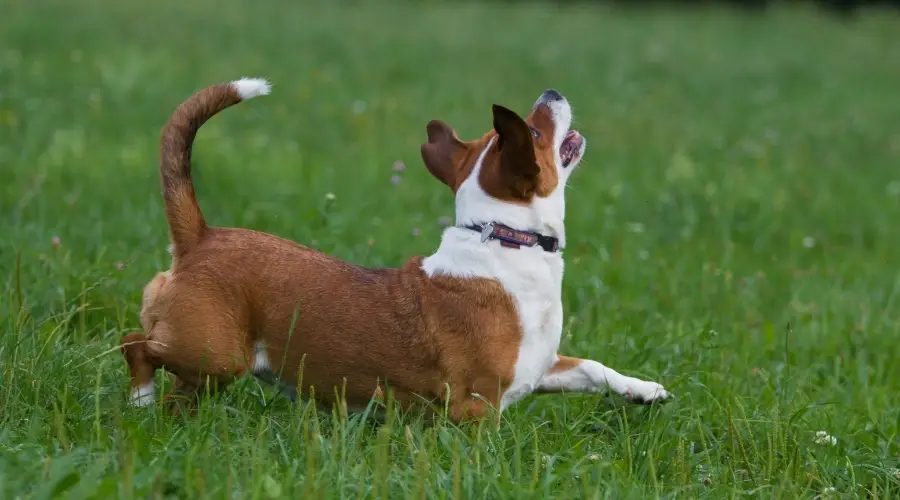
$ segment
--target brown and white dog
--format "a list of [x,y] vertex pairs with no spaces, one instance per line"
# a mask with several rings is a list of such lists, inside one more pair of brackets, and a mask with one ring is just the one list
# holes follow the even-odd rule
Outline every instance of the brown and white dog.
[[529,393],[571,391],[604,392],[607,388],[633,401],[649,403],[669,397],[662,385],[622,375],[598,362],[558,355],[563,322],[562,296],[565,183],[585,153],[586,142],[578,132],[569,129],[572,117],[568,101],[555,90],[544,91],[525,120],[503,106],[493,105],[493,129],[477,140],[463,142],[447,124],[434,120],[427,125],[428,141],[420,149],[427,170],[456,194],[456,225],[445,229],[439,248],[429,257],[413,257],[398,269],[366,269],[284,239],[254,230],[208,227],[196,200],[190,172],[191,147],[198,128],[216,113],[243,100],[270,93],[266,80],[243,79],[203,89],[178,107],[161,133],[161,180],[172,245],[173,266],[145,286],[141,322],[144,334],[132,333],[122,338],[122,349],[130,371],[133,404],[144,405],[154,402],[153,374],[160,367],[175,375],[175,393],[192,399],[209,390],[215,390],[248,373],[278,383],[287,395],[311,397],[321,403],[345,402],[350,408],[363,408],[387,386],[401,405],[429,402],[446,408],[452,420],[483,417],[491,407],[501,411]]

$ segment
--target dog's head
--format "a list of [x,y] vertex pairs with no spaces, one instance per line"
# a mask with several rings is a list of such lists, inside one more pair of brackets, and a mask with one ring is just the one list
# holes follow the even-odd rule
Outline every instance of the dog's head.
[[456,221],[458,225],[498,222],[521,230],[531,230],[558,237],[564,243],[564,193],[566,182],[582,158],[586,147],[586,141],[576,130],[570,130],[572,114],[568,101],[556,90],[543,91],[525,120],[511,110],[499,105],[493,105],[493,129],[478,140],[462,141],[451,126],[435,119],[427,124],[428,142],[421,146],[421,154],[428,171],[456,193]]

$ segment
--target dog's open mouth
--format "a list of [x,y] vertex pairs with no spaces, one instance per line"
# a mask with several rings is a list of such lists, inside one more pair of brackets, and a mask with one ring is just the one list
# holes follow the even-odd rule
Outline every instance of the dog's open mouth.
[[569,130],[566,135],[560,147],[560,156],[563,167],[567,167],[578,158],[581,153],[583,142],[583,137],[575,130]]

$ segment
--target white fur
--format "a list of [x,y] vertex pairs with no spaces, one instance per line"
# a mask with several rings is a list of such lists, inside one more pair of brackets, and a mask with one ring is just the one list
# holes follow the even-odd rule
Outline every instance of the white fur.
[[[438,251],[424,260],[423,269],[429,276],[446,275],[463,278],[480,277],[496,279],[513,298],[516,305],[523,334],[515,367],[513,382],[500,399],[501,411],[538,388],[539,384],[579,387],[606,387],[605,377],[589,377],[600,374],[592,363],[586,372],[553,378],[544,376],[556,361],[563,327],[562,289],[563,261],[561,252],[549,253],[538,247],[506,248],[493,239],[482,244],[479,233],[459,226],[496,222],[521,230],[534,231],[559,238],[561,250],[565,245],[565,183],[583,155],[586,141],[576,159],[567,167],[562,167],[559,150],[571,123],[572,115],[568,101],[564,100],[548,102],[555,126],[554,143],[559,184],[552,194],[545,198],[537,198],[528,206],[508,203],[492,197],[485,192],[478,180],[484,157],[493,144],[493,139],[481,153],[472,171],[456,192],[456,227],[449,227],[444,231]],[[613,386],[643,393],[649,388],[630,382]],[[609,370],[620,378],[615,379],[617,383],[629,378]],[[535,106],[544,102],[540,98]]]
[[247,77],[231,82],[231,84],[242,100],[247,100],[252,98],[269,94],[271,90],[271,85],[265,79],[259,78],[245,78]]
[[572,369],[562,372],[544,375],[537,386],[540,390],[550,392],[568,391],[599,392],[605,391],[607,388],[628,399],[647,402],[668,398],[668,393],[660,384],[622,375],[616,371],[596,361],[590,360],[584,360]]
[[151,383],[140,385],[132,390],[131,397],[131,402],[132,406],[141,407],[152,405],[155,399],[155,387],[151,378]]
[[292,401],[297,401],[297,387],[284,381],[279,378],[278,374],[273,371],[273,365],[268,357],[266,345],[263,341],[259,341],[254,344],[254,356],[252,366],[250,371],[257,378],[267,383],[274,384],[285,397]]
[[256,342],[254,346],[254,359],[252,368],[252,372],[256,374],[273,370],[268,358],[265,344],[262,342]]

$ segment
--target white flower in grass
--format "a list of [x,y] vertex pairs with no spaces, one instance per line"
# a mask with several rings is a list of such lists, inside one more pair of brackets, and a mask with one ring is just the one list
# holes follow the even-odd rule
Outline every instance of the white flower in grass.
[[645,229],[644,224],[637,222],[630,222],[626,224],[626,231],[634,233],[643,233]]
[[336,200],[336,195],[333,193],[330,192],[325,194],[325,200],[329,201],[333,201]]
[[823,489],[819,498],[833,498],[837,497],[837,489],[834,487],[827,487]]
[[269,498],[282,498],[282,488],[280,483],[267,473],[263,478],[263,489]]
[[701,483],[707,486],[712,485],[712,478],[711,474],[707,473],[706,468],[703,464],[699,464],[697,468],[697,480]]
[[816,245],[816,242],[814,238],[810,236],[807,236],[803,238],[802,243],[804,247],[809,249],[812,248]]
[[818,431],[814,441],[816,444],[823,445],[829,444],[834,447],[837,443],[837,438],[829,434],[825,431]]

